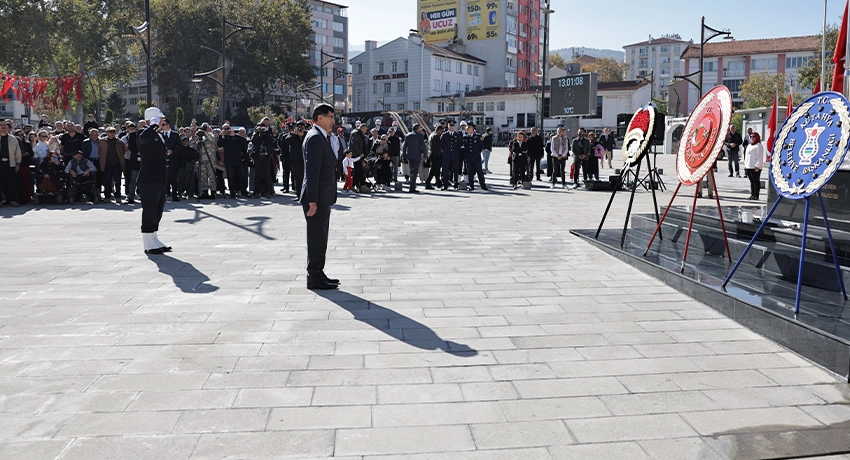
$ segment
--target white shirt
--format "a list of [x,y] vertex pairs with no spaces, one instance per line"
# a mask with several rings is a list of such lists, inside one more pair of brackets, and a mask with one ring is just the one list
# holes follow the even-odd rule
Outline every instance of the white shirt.
[[758,144],[751,144],[746,148],[744,162],[744,169],[753,169],[757,168],[761,169],[765,167],[766,153],[766,149],[763,142],[759,142]]
[[343,159],[342,166],[347,175],[347,172],[349,167],[353,169],[356,162],[360,160],[361,156],[359,156],[355,158],[351,158],[345,157],[347,158]]

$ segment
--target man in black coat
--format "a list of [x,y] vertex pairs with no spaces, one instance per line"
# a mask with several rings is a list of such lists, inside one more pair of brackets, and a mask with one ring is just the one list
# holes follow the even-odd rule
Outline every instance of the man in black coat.
[[736,176],[740,178],[740,168],[739,164],[740,156],[740,149],[743,142],[741,134],[737,132],[737,128],[732,124],[725,140],[725,146],[727,150],[727,155],[729,171],[729,177],[733,177],[733,169]]
[[289,139],[289,148],[290,164],[292,171],[293,186],[296,197],[300,197],[305,173],[304,166],[303,143],[307,130],[306,123],[299,121],[296,125],[295,133]]
[[171,190],[172,201],[180,201],[178,190],[179,189],[178,182],[179,173],[183,166],[179,164],[178,155],[170,156],[179,152],[182,148],[182,142],[178,133],[172,130],[172,126],[169,120],[163,117],[160,123],[160,133],[164,139],[166,150],[169,152],[167,161],[168,167],[168,173],[169,183]]
[[290,189],[290,183],[291,163],[289,153],[289,138],[294,135],[293,132],[295,126],[294,122],[287,122],[284,129],[278,137],[278,147],[281,152],[280,158],[282,177],[282,183],[283,187],[281,191],[284,193],[288,193]]
[[[586,162],[591,153],[590,141],[586,137],[586,132],[584,128],[579,128],[579,136],[574,139],[572,143],[572,150],[574,158],[573,164],[574,182],[574,188],[579,188],[579,174],[583,164]],[[584,175],[588,174],[585,170]]]
[[430,169],[429,174],[426,180],[425,188],[429,190],[434,188],[431,184],[431,180],[435,179],[437,189],[442,187],[441,175],[442,161],[441,136],[443,132],[442,126],[438,123],[429,138],[428,165],[429,163]]
[[165,245],[158,239],[157,234],[162,216],[164,207],[168,182],[167,158],[174,152],[167,148],[166,139],[162,132],[166,127],[170,127],[170,123],[156,106],[145,110],[145,118],[148,126],[138,134],[137,141],[140,158],[140,167],[137,184],[141,198],[142,208],[142,221],[141,230],[143,237],[145,254],[160,254],[171,251],[171,247]]
[[536,164],[536,175],[537,181],[541,181],[541,172],[540,165],[545,153],[545,142],[538,132],[537,128],[532,128],[531,133],[527,141],[529,149],[529,163],[528,167],[529,169],[528,174],[529,178],[534,177],[534,170]]
[[338,289],[339,280],[328,278],[324,271],[328,241],[331,206],[336,203],[337,189],[335,177],[336,159],[330,142],[331,132],[334,121],[334,107],[322,102],[312,112],[313,127],[306,136],[303,143],[304,169],[304,177],[299,200],[303,208],[307,225],[307,289]]

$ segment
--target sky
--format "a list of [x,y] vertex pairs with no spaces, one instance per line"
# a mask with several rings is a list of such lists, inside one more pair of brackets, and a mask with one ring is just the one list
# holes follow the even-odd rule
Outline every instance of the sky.
[[[598,1],[550,0],[552,10],[550,33],[550,50],[576,46],[621,50],[624,45],[648,40],[649,33],[656,37],[666,34],[679,34],[685,40],[693,39],[699,42],[701,14],[706,16],[706,24],[716,29],[730,29],[736,40],[818,34],[823,26],[824,2],[820,0],[715,0],[708,2],[689,0],[602,0]],[[348,6],[350,49],[363,49],[365,40],[388,41],[400,37],[407,37],[409,28],[416,28],[416,0],[393,0],[386,2],[371,0],[338,0]],[[827,19],[829,23],[838,23],[846,4],[844,0],[827,0]]]

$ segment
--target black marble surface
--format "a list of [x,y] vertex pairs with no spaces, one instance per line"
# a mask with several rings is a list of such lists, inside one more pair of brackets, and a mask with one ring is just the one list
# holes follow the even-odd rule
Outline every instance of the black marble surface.
[[721,286],[733,264],[723,255],[712,254],[692,245],[684,272],[680,272],[684,236],[675,241],[672,233],[664,241],[654,243],[652,252],[642,256],[650,237],[646,231],[629,231],[624,248],[620,248],[620,232],[616,230],[603,230],[598,240],[594,239],[595,230],[573,230],[572,233],[588,241],[612,255],[661,280],[670,286],[710,306],[756,332],[771,339],[846,378],[850,375],[850,315],[846,311],[849,302],[844,300],[839,292],[805,285],[801,293],[801,305],[799,314],[794,313],[796,282],[785,278],[783,274],[761,268],[754,264],[742,264],[726,288]]
[[[850,171],[839,170],[836,174],[821,190],[830,224],[833,228],[850,232]],[[771,218],[797,222],[802,222],[804,217],[805,200],[790,200],[784,197]],[[815,225],[822,226],[823,222],[820,205],[816,195],[811,198],[809,222]],[[772,207],[778,196],[774,187],[768,183],[768,205]]]

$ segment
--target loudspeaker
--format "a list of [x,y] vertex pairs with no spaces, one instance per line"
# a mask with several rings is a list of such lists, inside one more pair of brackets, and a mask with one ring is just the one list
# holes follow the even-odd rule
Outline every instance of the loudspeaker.
[[586,181],[584,182],[586,190],[591,191],[612,191],[612,184],[607,181]]
[[396,181],[394,184],[394,190],[398,192],[404,191],[403,190],[403,183],[399,181]]
[[608,181],[610,185],[612,190],[616,189],[618,190],[622,188],[622,184],[621,177],[618,173],[617,175],[610,175]]
[[665,136],[665,125],[666,115],[660,112],[656,111],[655,122],[653,132],[653,144],[663,144]]
[[522,184],[522,188],[525,190],[531,190],[532,186],[532,182],[530,181],[524,181]]

